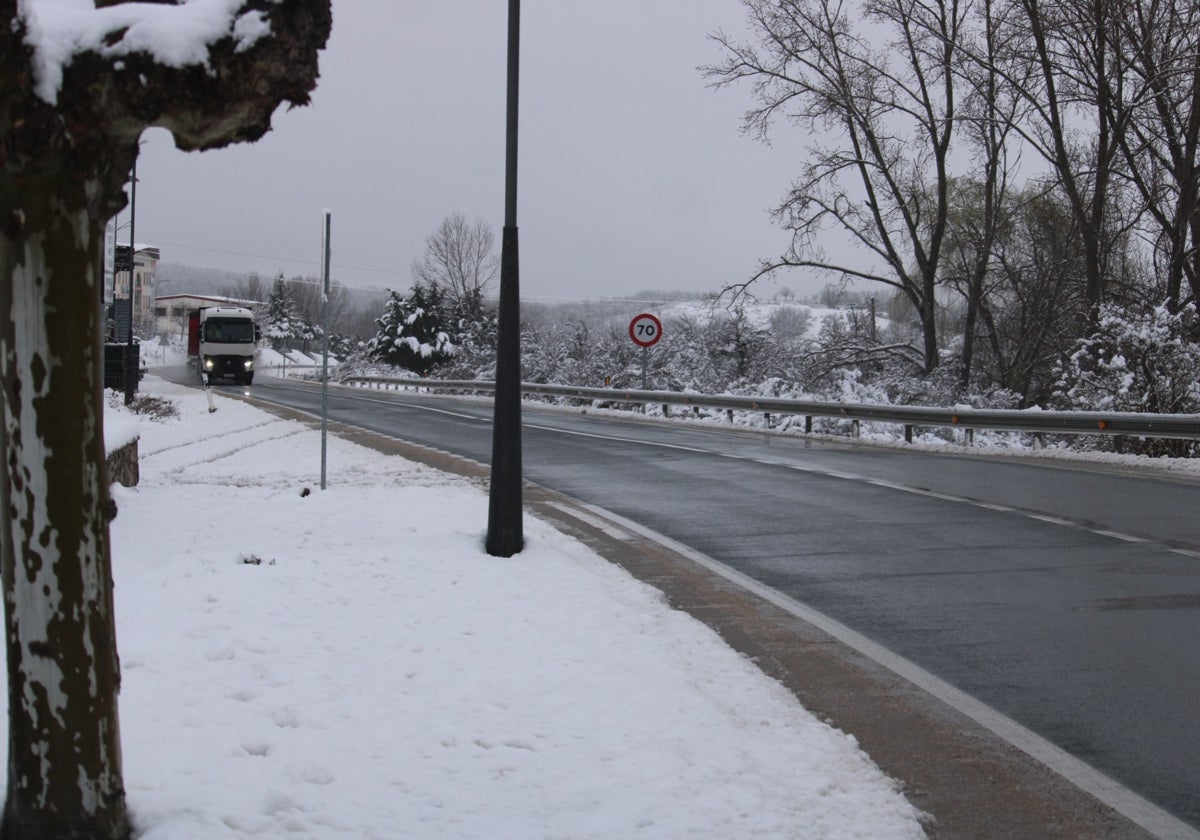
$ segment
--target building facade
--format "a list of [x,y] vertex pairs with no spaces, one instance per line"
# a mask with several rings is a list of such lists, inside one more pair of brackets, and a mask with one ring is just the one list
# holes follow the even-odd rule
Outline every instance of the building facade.
[[152,327],[155,304],[155,275],[160,256],[159,248],[134,243],[132,266],[130,262],[130,246],[117,244],[115,248],[115,270],[113,280],[113,299],[132,298],[133,322],[135,326],[135,334],[145,332]]

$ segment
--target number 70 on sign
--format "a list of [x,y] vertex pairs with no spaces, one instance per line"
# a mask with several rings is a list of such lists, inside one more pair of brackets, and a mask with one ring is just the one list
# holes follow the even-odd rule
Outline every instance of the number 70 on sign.
[[629,334],[632,341],[640,347],[647,348],[656,344],[661,339],[663,330],[661,321],[654,315],[647,313],[642,313],[632,319],[629,326]]

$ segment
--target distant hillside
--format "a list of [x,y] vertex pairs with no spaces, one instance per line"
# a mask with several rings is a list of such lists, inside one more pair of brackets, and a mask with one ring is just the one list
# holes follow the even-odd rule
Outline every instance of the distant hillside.
[[224,289],[243,282],[248,273],[190,266],[171,262],[160,262],[157,267],[155,277],[156,290],[159,295],[180,294],[217,295]]
[[[158,295],[183,294],[212,295],[223,294],[245,282],[252,272],[241,272],[193,266],[170,262],[160,262],[156,271],[156,290]],[[385,291],[344,287],[353,309],[377,308],[381,311],[386,298]],[[273,278],[264,277],[268,289]]]

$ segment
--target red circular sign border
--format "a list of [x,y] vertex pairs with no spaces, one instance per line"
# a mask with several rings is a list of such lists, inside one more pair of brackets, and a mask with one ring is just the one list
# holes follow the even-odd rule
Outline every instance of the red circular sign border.
[[[662,337],[663,329],[661,320],[656,316],[650,313],[643,312],[635,316],[631,321],[629,325],[629,335],[632,341],[640,347],[648,348],[657,344]],[[637,338],[634,331],[634,328],[638,321],[647,318],[654,322],[657,329],[655,337],[650,341],[644,341]]]

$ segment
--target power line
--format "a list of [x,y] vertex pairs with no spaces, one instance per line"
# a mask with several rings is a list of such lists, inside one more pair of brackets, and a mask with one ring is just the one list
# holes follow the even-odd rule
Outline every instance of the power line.
[[[319,259],[305,260],[245,252],[191,245],[160,240],[156,240],[162,245],[196,251],[265,260],[277,262],[311,266],[319,265]],[[362,271],[396,276],[402,274],[401,270],[351,265],[337,262],[332,264],[338,268],[347,270]]]

